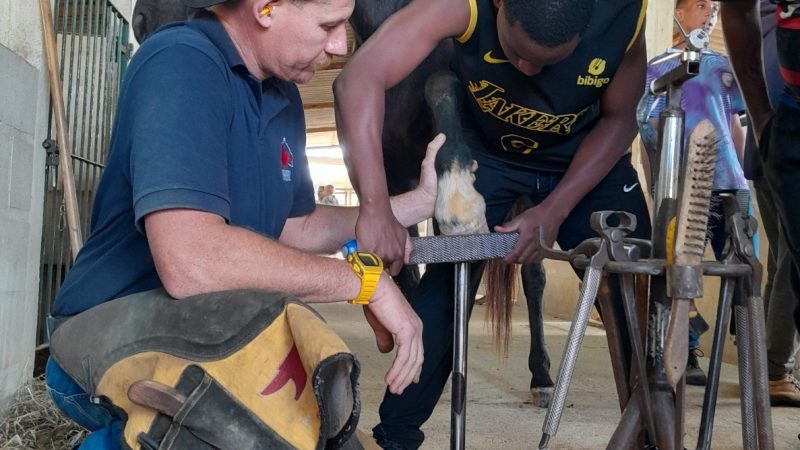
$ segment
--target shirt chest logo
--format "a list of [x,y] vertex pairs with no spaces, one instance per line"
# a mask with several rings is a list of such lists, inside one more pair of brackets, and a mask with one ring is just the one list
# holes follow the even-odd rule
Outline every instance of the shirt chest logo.
[[601,58],[595,58],[590,61],[587,69],[588,75],[578,75],[576,83],[579,86],[593,86],[597,88],[601,88],[610,82],[610,77],[601,77],[606,68],[606,61]]
[[283,138],[280,148],[280,159],[282,170],[282,177],[285,182],[291,182],[292,169],[294,165],[294,160],[293,154],[285,138]]
[[500,64],[507,63],[511,62],[507,59],[503,59],[497,58],[491,56],[492,51],[491,50],[487,52],[486,52],[483,57],[484,61],[490,64]]

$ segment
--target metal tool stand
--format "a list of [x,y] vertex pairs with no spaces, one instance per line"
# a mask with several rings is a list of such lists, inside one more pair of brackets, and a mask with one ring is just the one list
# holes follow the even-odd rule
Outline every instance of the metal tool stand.
[[[588,322],[589,315],[597,297],[600,281],[604,271],[608,272],[614,270],[609,267],[614,262],[629,262],[638,260],[640,253],[649,254],[649,242],[625,238],[636,226],[636,217],[626,212],[601,211],[591,214],[591,227],[601,235],[600,239],[589,239],[570,252],[558,251],[547,247],[544,242],[539,242],[546,258],[569,261],[577,268],[586,268],[576,311],[567,339],[552,400],[542,428],[543,434],[538,448],[547,448],[551,437],[556,434],[563,410],[568,389]],[[630,346],[633,351],[631,372],[637,376],[631,379],[622,371],[616,376],[624,376],[625,380],[616,380],[624,385],[646,383],[646,377],[643,346],[636,316],[633,277],[620,277],[625,322],[618,325],[628,329],[623,333],[615,333],[615,339],[621,340],[621,336],[627,335],[630,341]],[[634,401],[637,417],[643,413],[648,419],[645,423],[649,430],[654,430],[651,401],[647,390],[640,390],[637,397],[638,402]],[[610,226],[608,221],[613,218],[619,222],[619,226]]]
[[[630,340],[631,356],[630,375],[615,369],[616,382],[622,403],[622,418],[608,445],[610,449],[638,448],[683,449],[683,418],[684,368],[674,364],[669,375],[665,369],[665,348],[679,349],[685,342],[683,313],[670,315],[674,298],[684,302],[699,295],[704,275],[722,277],[717,320],[709,370],[709,383],[705,394],[697,449],[710,449],[723,348],[731,310],[736,314],[742,408],[743,447],[747,449],[773,449],[772,429],[767,384],[763,303],[760,292],[761,266],[755,257],[752,239],[756,226],[754,218],[735,213],[727,219],[732,234],[724,262],[703,261],[686,265],[667,263],[668,224],[678,213],[683,147],[684,114],[680,106],[681,84],[699,72],[700,52],[687,51],[675,55],[682,59],[679,66],[654,82],[650,89],[656,95],[667,94],[667,105],[661,115],[660,146],[660,163],[654,176],[657,180],[652,241],[624,238],[635,226],[636,218],[625,212],[602,211],[592,214],[592,228],[600,234],[600,238],[589,239],[570,252],[557,251],[540,242],[541,249],[547,258],[569,261],[576,269],[586,269],[579,299],[561,363],[552,401],[545,419],[539,448],[546,448],[558,429],[567,393],[590,313],[604,273],[619,273],[625,320],[617,326],[628,330],[609,330],[619,341],[625,333]],[[454,347],[452,389],[451,449],[465,448],[466,383],[469,301],[469,262],[504,257],[515,245],[518,234],[492,234],[412,238],[414,248],[409,264],[455,263]],[[636,310],[634,275],[650,276],[646,346],[642,342]],[[708,37],[694,31],[688,38],[696,48]],[[608,226],[608,219],[614,215],[620,222],[619,227]],[[667,329],[674,326],[669,343]],[[624,399],[620,385],[628,388]]]
[[752,240],[757,225],[755,219],[737,211],[736,201],[730,196],[725,196],[726,221],[730,236],[723,265],[732,268],[736,266],[749,268],[746,276],[723,275],[720,293],[716,327],[714,333],[707,388],[705,393],[697,445],[697,449],[711,449],[711,444],[716,403],[719,387],[719,377],[726,334],[732,310],[736,316],[737,351],[739,358],[739,376],[741,400],[743,447],[749,449],[774,448],[768,393],[768,382],[766,370],[766,355],[764,331],[763,304],[760,291],[762,268],[755,256]]
[[493,234],[487,234],[460,236],[439,236],[412,238],[413,250],[409,259],[409,264],[448,263],[455,263],[455,294],[454,317],[452,390],[451,413],[451,449],[463,450],[465,446],[465,429],[467,394],[467,356],[469,301],[469,262],[505,257],[509,253],[518,239],[518,234]]
[[[749,449],[772,449],[773,445],[766,373],[763,308],[760,290],[761,268],[754,254],[752,239],[756,225],[755,220],[735,213],[730,218],[731,238],[728,257],[722,262],[698,261],[694,266],[666,262],[667,248],[675,243],[668,237],[668,225],[686,205],[680,205],[681,173],[692,168],[690,161],[682,164],[683,146],[683,112],[680,107],[680,85],[699,71],[699,53],[688,51],[681,53],[681,65],[652,84],[651,89],[655,94],[668,94],[667,106],[661,116],[660,163],[657,179],[651,258],[637,261],[619,250],[614,258],[608,252],[613,240],[606,230],[597,230],[603,239],[591,256],[579,251],[588,241],[569,253],[557,252],[542,245],[547,257],[569,261],[578,269],[587,268],[574,321],[569,336],[552,403],[545,420],[540,448],[546,448],[557,429],[575,361],[585,328],[584,311],[591,306],[596,289],[592,280],[597,272],[621,273],[622,294],[633,352],[630,381],[631,395],[623,410],[623,416],[608,445],[609,449],[638,448],[683,449],[683,398],[685,382],[681,365],[671,365],[672,374],[665,370],[665,349],[670,348],[680,357],[681,344],[686,347],[684,336],[688,315],[671,311],[674,299],[696,298],[701,294],[703,274],[723,277],[717,326],[709,371],[710,382],[705,396],[698,448],[710,448],[711,436],[724,338],[732,307],[736,315],[742,407],[743,447]],[[646,356],[647,368],[642,370],[645,353],[640,351],[635,313],[631,313],[634,274],[650,275]],[[734,288],[743,293],[736,301],[732,301]],[[641,430],[646,430],[646,442],[641,441]]]

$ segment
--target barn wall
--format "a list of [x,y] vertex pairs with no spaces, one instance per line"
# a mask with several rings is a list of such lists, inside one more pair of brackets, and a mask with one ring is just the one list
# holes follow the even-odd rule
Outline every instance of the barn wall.
[[42,223],[43,174],[45,152],[41,145],[45,135],[47,123],[48,92],[37,1],[0,0],[0,415],[6,409],[11,398],[18,388],[31,377],[37,314],[39,249]]

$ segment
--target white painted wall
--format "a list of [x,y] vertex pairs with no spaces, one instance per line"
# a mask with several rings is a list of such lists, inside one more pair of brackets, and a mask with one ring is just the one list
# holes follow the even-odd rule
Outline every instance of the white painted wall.
[[41,235],[45,150],[40,146],[46,134],[48,99],[46,74],[37,1],[0,0],[0,414],[4,411],[16,390],[31,377],[34,352],[38,302],[39,251]]

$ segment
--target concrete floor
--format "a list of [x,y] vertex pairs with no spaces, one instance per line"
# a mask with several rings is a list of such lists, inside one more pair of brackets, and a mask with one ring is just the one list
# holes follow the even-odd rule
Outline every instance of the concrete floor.
[[[512,341],[508,360],[501,360],[494,351],[491,338],[483,322],[484,307],[476,306],[470,326],[468,362],[468,397],[466,443],[468,449],[533,449],[538,444],[546,411],[531,404],[528,390],[530,375],[527,368],[528,327],[524,304],[515,307]],[[558,432],[551,442],[551,448],[568,449],[604,449],[620,418],[604,332],[600,329],[589,327],[579,358]],[[357,355],[362,365],[361,385],[362,413],[359,428],[368,435],[378,420],[377,410],[385,388],[383,377],[390,364],[392,356],[380,354],[374,344],[374,338],[360,311],[346,305],[317,305],[317,309]],[[714,449],[742,449],[736,366],[724,363],[712,445]],[[424,449],[449,449],[450,417],[450,388],[449,384],[433,415],[423,428],[426,435]],[[800,410],[792,408],[772,408],[776,449],[799,449]],[[545,331],[551,359],[551,376],[555,379],[570,322],[546,318]],[[696,444],[703,394],[703,388],[688,386],[686,447],[693,448]],[[706,367],[709,361],[702,357],[701,366]]]

